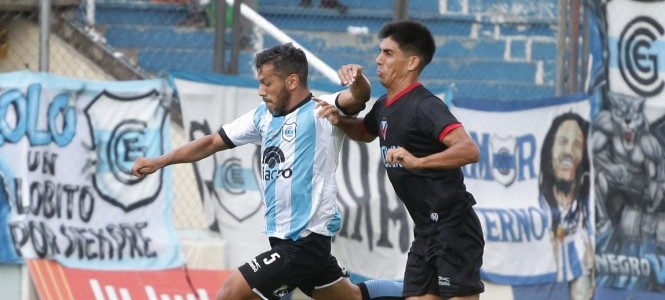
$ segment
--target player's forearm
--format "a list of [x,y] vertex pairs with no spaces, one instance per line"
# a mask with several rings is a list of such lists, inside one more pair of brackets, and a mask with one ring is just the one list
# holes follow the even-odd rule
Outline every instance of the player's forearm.
[[368,143],[374,140],[377,137],[367,132],[364,126],[362,118],[342,118],[336,126],[340,128],[350,139],[357,141],[366,142]]
[[338,104],[344,112],[353,115],[357,114],[362,111],[365,107],[367,101],[369,101],[371,94],[371,88],[370,84],[368,80],[364,75],[360,74],[356,80],[349,86],[349,88],[341,93],[338,99]]
[[449,169],[458,168],[469,164],[478,162],[480,157],[478,148],[476,144],[469,141],[465,141],[453,145],[444,151],[432,154],[428,156],[419,158],[418,168],[428,168]]
[[356,81],[349,87],[349,91],[350,91],[353,99],[354,104],[358,107],[364,108],[366,102],[369,101],[371,94],[371,86],[369,80],[363,75],[365,74],[360,74]]
[[160,165],[165,166],[175,164],[196,162],[213,154],[216,152],[227,148],[222,141],[220,145],[221,138],[214,136],[218,134],[213,132],[213,134],[199,138],[193,141],[191,141],[181,146],[166,154],[160,158]]

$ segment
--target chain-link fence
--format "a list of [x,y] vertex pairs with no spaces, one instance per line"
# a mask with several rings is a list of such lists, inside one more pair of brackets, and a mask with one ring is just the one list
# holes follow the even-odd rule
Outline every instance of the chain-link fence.
[[[259,0],[243,1],[246,7],[230,6],[223,0],[52,0],[51,22],[47,32],[50,36],[46,50],[41,43],[40,7],[34,4],[16,5],[16,1],[0,0],[0,72],[28,69],[36,71],[45,70],[53,74],[93,80],[128,80],[161,76],[172,70],[233,73],[248,78],[255,77],[251,63],[254,53],[259,49],[282,42],[284,34],[311,52],[333,70],[345,63],[359,63],[372,70],[380,41],[376,36],[381,25],[399,16],[420,20],[433,31],[437,44],[435,58],[422,75],[421,81],[434,91],[451,88],[455,97],[488,98],[500,100],[518,100],[555,96],[565,81],[570,88],[580,84],[568,79],[580,77],[575,72],[583,62],[571,61],[569,53],[578,53],[585,48],[576,42],[585,36],[580,34],[580,9],[584,7],[578,0],[476,0],[454,1],[414,0],[410,1],[390,0]],[[205,226],[190,166],[177,166],[175,170],[176,213],[174,222],[178,228],[200,228]],[[325,67],[312,67],[310,81],[329,81]],[[185,141],[180,127],[174,126],[172,143],[177,146]],[[378,94],[383,93],[375,74],[367,72]],[[566,3],[565,14],[560,14],[560,3]],[[49,53],[44,63],[43,53]],[[573,87],[562,92],[574,92]],[[566,32],[562,38],[557,32]]]

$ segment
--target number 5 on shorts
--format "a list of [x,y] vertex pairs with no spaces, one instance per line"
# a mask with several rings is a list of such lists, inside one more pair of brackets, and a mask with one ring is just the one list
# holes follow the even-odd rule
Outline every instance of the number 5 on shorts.
[[265,258],[263,259],[263,263],[266,265],[268,265],[272,263],[278,258],[280,258],[280,255],[277,253],[272,253],[270,256],[270,258]]

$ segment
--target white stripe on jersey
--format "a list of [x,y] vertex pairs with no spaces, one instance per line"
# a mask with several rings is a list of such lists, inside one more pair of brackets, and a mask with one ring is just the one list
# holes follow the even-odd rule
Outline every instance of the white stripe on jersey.
[[[266,224],[264,232],[271,237],[297,239],[303,235],[312,232],[328,236],[334,235],[340,229],[341,217],[336,204],[336,185],[335,174],[338,163],[343,136],[342,131],[331,125],[327,119],[316,117],[315,101],[310,101],[285,116],[273,117],[263,104],[222,127],[227,137],[237,146],[249,143],[261,143],[261,176],[263,180],[259,183],[264,193],[265,217]],[[331,95],[325,95],[317,98],[334,105],[339,92]]]

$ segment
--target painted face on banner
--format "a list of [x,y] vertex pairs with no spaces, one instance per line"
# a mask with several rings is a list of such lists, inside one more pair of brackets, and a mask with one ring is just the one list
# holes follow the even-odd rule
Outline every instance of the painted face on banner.
[[282,115],[286,110],[290,96],[290,93],[286,87],[285,79],[278,73],[274,69],[274,64],[264,64],[258,69],[259,94],[262,98],[271,114],[274,116]]
[[555,177],[560,180],[571,181],[575,179],[575,173],[582,160],[584,152],[584,138],[582,130],[574,120],[568,120],[563,122],[562,122],[556,133],[552,151],[552,165]]

